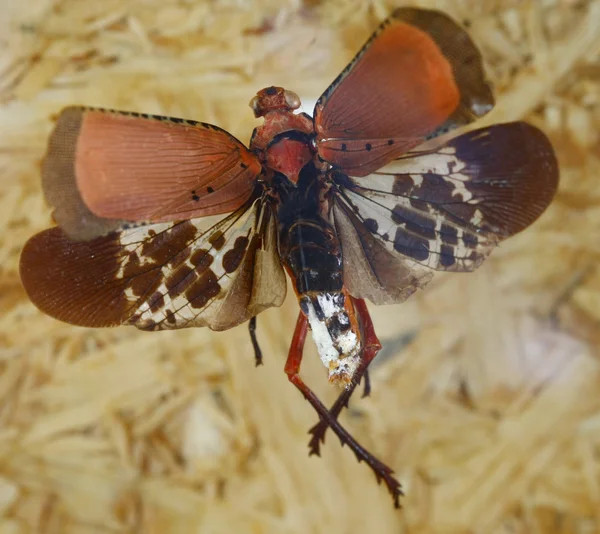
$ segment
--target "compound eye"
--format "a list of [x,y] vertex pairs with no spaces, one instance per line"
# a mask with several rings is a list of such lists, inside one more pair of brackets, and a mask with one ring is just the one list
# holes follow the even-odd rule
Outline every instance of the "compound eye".
[[257,111],[258,113],[259,100],[260,100],[258,96],[254,96],[249,103],[250,106],[256,115]]
[[299,108],[301,104],[300,98],[299,97],[295,92],[287,90],[284,91],[284,92],[286,104],[288,105],[290,109],[294,110]]

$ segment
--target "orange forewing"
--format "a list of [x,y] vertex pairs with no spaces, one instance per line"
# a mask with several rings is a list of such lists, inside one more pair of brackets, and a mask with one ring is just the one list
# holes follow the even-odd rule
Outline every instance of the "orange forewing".
[[71,107],[63,111],[51,136],[43,168],[43,185],[47,198],[55,209],[55,219],[72,238],[88,239],[116,228],[124,221],[139,222],[161,222],[227,213],[239,207],[249,198],[261,169],[260,162],[237,139],[218,127],[193,121],[96,109]]
[[484,76],[481,56],[464,30],[442,13],[403,7],[397,10],[385,21],[350,64],[319,99],[314,112],[318,151],[323,159],[354,176],[365,176],[437,133],[465,124],[484,114],[493,107],[493,96]]

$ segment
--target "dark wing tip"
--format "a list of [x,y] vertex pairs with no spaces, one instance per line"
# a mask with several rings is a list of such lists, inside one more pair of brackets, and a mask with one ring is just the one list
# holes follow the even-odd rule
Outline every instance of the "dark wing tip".
[[126,312],[126,301],[122,285],[112,283],[118,267],[115,259],[108,255],[108,262],[95,261],[99,250],[114,247],[114,237],[109,236],[88,242],[72,242],[63,231],[56,227],[37,234],[28,240],[22,251],[20,259],[20,278],[31,301],[43,312],[62,321],[75,325],[93,327],[115,326],[122,323]]
[[49,139],[47,151],[42,164],[42,186],[46,199],[53,209],[53,217],[56,223],[68,234],[71,239],[80,240],[87,240],[101,235],[105,235],[123,225],[125,221],[99,217],[93,214],[85,204],[82,198],[76,183],[75,168],[75,156],[82,120],[87,108],[72,106],[62,109]]
[[482,55],[467,30],[447,14],[441,11],[425,9],[414,7],[402,7],[395,10],[390,16],[394,19],[409,23],[429,33],[451,63],[461,94],[461,105],[452,118],[457,125],[466,124],[477,118],[482,117],[493,109],[495,102],[492,85],[486,77]]
[[530,202],[527,206],[523,205],[521,224],[509,229],[509,236],[521,231],[538,219],[551,203],[557,191],[559,182],[559,164],[551,142],[541,130],[527,123],[518,123],[521,133],[520,137],[523,141],[523,152],[530,155],[528,163],[525,167],[529,174],[525,179],[522,189],[525,202]]
[[483,225],[504,239],[525,229],[541,216],[553,199],[557,190],[559,179],[559,165],[551,143],[546,135],[539,129],[527,123],[519,122],[500,124],[467,133],[450,142],[456,147],[458,157],[467,159],[472,162],[479,162],[479,176],[474,176],[470,184],[480,201],[478,206],[483,215]]

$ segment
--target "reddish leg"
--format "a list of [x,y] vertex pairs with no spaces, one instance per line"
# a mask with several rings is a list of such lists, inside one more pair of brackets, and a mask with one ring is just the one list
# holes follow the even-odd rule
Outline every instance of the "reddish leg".
[[[382,347],[376,335],[372,321],[366,305],[363,299],[356,299],[351,297],[362,327],[363,341],[363,349],[360,363],[356,371],[351,384],[344,389],[335,402],[329,411],[331,418],[336,419],[344,407],[348,407],[349,400],[361,379],[367,372],[367,368],[378,352]],[[325,434],[329,425],[327,421],[322,418],[309,432],[313,435],[309,443],[310,454],[320,455],[320,444],[325,442]],[[368,374],[365,378],[365,397],[369,393]]]
[[399,508],[399,497],[402,493],[399,482],[392,475],[393,471],[387,466],[381,462],[365,449],[347,432],[327,409],[309,387],[304,383],[299,374],[304,345],[308,329],[308,322],[306,316],[300,311],[285,367],[285,371],[289,379],[301,392],[317,412],[321,421],[337,435],[342,445],[347,444],[354,453],[359,462],[364,460],[374,473],[379,483],[382,478],[394,500],[395,507]]

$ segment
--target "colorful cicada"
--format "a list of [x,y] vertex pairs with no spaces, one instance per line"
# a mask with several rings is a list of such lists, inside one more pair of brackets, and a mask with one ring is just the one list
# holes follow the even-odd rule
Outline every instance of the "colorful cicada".
[[[465,31],[441,12],[401,7],[382,23],[358,54],[318,100],[312,117],[296,112],[301,102],[294,92],[278,87],[263,88],[250,102],[256,116],[265,120],[253,133],[249,148],[218,126],[182,119],[73,106],[62,111],[52,135],[43,167],[43,187],[58,226],[31,237],[21,256],[21,277],[31,299],[44,313],[75,325],[102,327],[129,324],[148,331],[200,326],[222,331],[249,320],[269,307],[282,305],[286,292],[285,269],[291,278],[301,309],[284,371],[319,414],[319,423],[312,429],[311,452],[317,453],[328,426],[385,482],[397,505],[400,487],[391,470],[358,444],[340,424],[337,418],[380,347],[364,300],[382,304],[400,303],[429,281],[435,270],[463,272],[475,270],[500,241],[524,229],[539,217],[555,195],[558,179],[557,163],[549,140],[537,129],[520,121],[471,131],[437,145],[433,138],[469,123],[491,110],[495,101],[484,74],[481,55]],[[309,328],[330,381],[344,386],[337,402],[328,410],[298,376],[304,343]]]

